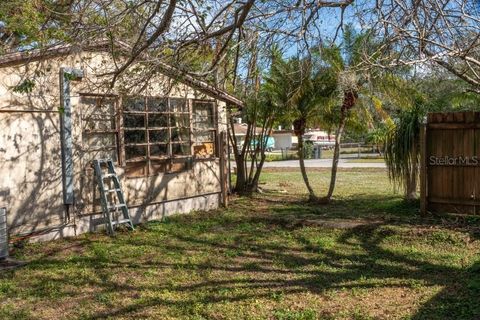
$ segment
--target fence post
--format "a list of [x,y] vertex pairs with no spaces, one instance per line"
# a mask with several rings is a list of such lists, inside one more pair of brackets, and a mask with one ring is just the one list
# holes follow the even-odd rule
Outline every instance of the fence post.
[[425,215],[427,211],[428,204],[427,193],[427,164],[426,166],[427,161],[426,156],[427,156],[426,149],[426,141],[427,129],[425,124],[420,125],[420,214]]
[[221,202],[224,207],[228,207],[228,192],[227,169],[228,167],[226,161],[226,156],[227,152],[226,147],[226,136],[225,131],[221,131],[223,132],[220,132],[220,137],[219,141],[220,149],[220,173],[221,195]]

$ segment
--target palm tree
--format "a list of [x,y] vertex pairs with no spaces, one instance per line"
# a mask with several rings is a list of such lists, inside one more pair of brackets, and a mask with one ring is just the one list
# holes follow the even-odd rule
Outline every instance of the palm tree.
[[340,145],[343,133],[352,109],[357,105],[362,91],[370,79],[368,72],[359,72],[356,67],[361,64],[362,58],[362,52],[369,43],[366,40],[368,39],[367,34],[356,34],[351,26],[347,26],[344,33],[344,43],[342,48],[336,45],[326,46],[321,49],[321,58],[330,70],[335,73],[338,80],[338,92],[341,97],[341,103],[337,109],[332,111],[338,116],[329,117],[336,121],[335,139],[335,143],[329,188],[326,196],[320,200],[326,203],[330,201],[335,188],[336,178],[340,153]]
[[[351,26],[347,25],[344,33],[342,46],[335,45],[325,46],[320,49],[321,58],[326,67],[336,74],[338,80],[337,89],[341,104],[336,105],[334,109],[324,109],[327,113],[322,116],[330,127],[335,127],[335,143],[329,188],[326,196],[322,198],[321,202],[326,203],[330,202],[335,188],[340,152],[340,143],[346,127],[359,120],[371,126],[372,114],[377,114],[383,123],[388,125],[391,121],[390,117],[383,109],[383,100],[400,100],[405,99],[405,95],[401,94],[397,95],[400,90],[398,86],[398,77],[388,73],[370,68],[362,68],[364,57],[368,57],[369,60],[375,60],[379,43],[374,42],[368,32],[357,34]],[[363,118],[358,117],[361,113],[365,114]]]
[[298,139],[298,154],[301,173],[309,194],[309,199],[314,201],[318,199],[309,181],[304,162],[304,143],[303,138],[306,127],[320,121],[321,109],[330,104],[334,99],[336,88],[336,83],[335,74],[328,68],[319,67],[316,60],[310,57],[304,59],[294,58],[287,61],[283,60],[279,55],[273,62],[269,77],[267,77],[265,87],[275,102],[289,107],[291,111],[290,116],[293,120],[294,132]]
[[345,127],[350,110],[356,105],[359,97],[359,89],[355,86],[350,86],[341,88],[343,95],[342,103],[340,107],[340,116],[337,128],[335,134],[335,144],[334,149],[330,183],[328,191],[326,196],[322,198],[322,202],[329,202],[333,194],[335,186],[339,159],[340,155],[340,145],[342,136],[344,132]]
[[[365,101],[373,97],[370,84],[376,84],[374,72],[359,71],[358,67],[362,62],[362,56],[366,50],[375,49],[375,44],[371,43],[367,34],[356,34],[351,26],[347,26],[344,33],[344,42],[342,47],[335,45],[325,46],[308,58],[301,59],[297,58],[286,61],[278,58],[272,66],[270,77],[266,79],[270,90],[292,109],[292,114],[295,133],[298,137],[299,161],[303,179],[308,190],[310,199],[326,203],[331,200],[335,187],[340,151],[340,143],[346,126],[357,120],[360,110],[353,111],[354,107],[362,107],[364,113],[369,114],[368,105]],[[316,196],[309,182],[304,163],[304,144],[303,137],[306,127],[314,124],[320,124],[324,127],[335,128],[335,143],[329,188],[326,196],[320,199]]]

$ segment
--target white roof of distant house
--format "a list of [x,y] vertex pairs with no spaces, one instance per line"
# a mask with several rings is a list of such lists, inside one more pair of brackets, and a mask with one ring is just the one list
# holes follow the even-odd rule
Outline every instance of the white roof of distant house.
[[[235,136],[245,136],[247,133],[248,125],[245,123],[235,123],[234,126]],[[262,129],[261,127],[256,127],[255,130],[256,134],[261,133]]]

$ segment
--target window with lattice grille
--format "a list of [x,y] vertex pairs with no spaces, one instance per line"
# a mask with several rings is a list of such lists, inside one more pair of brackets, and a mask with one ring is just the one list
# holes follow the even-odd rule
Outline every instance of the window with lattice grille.
[[123,140],[126,176],[145,176],[168,172],[177,172],[190,169],[194,158],[214,157],[216,132],[215,127],[215,106],[212,102],[174,98],[144,97],[125,97],[122,102],[123,108]]

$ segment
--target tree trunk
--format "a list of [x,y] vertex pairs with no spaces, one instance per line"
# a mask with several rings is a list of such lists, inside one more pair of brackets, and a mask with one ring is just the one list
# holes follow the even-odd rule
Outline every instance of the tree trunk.
[[417,199],[417,181],[416,172],[412,172],[406,177],[405,178],[405,198],[407,201],[411,201]]
[[255,174],[252,181],[252,190],[256,190],[255,191],[259,190],[258,188],[258,184],[260,176],[266,157],[265,153],[263,152],[261,155],[261,160],[257,167]]
[[246,183],[247,181],[246,176],[245,165],[243,156],[238,154],[238,151],[235,150],[236,173],[237,179],[236,177],[235,191],[241,193],[245,191],[246,187]]
[[345,127],[346,119],[346,113],[342,111],[340,122],[336,132],[333,159],[331,172],[331,176],[329,188],[327,195],[323,199],[322,197],[322,202],[326,203],[330,202],[335,188],[338,165],[340,154],[340,144],[342,135]]
[[257,170],[256,171],[253,179],[252,184],[255,189],[253,190],[259,191],[258,184],[261,172],[266,159],[266,154],[265,154],[268,143],[268,138],[272,130],[273,124],[273,117],[271,118],[266,120],[266,122],[263,127],[264,128],[261,140],[263,143],[259,146],[261,147],[260,152],[260,162],[257,166]]
[[412,161],[412,166],[410,170],[411,171],[406,174],[405,181],[405,198],[407,201],[411,201],[417,199],[417,185],[418,165],[416,160],[417,158],[417,141],[414,141],[412,153],[412,156],[415,161]]
[[302,176],[309,193],[309,200],[317,200],[317,198],[309,182],[309,181],[305,167],[304,160],[304,150],[303,135],[301,134],[297,136],[298,138],[298,150],[299,162]]

